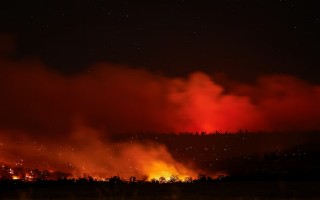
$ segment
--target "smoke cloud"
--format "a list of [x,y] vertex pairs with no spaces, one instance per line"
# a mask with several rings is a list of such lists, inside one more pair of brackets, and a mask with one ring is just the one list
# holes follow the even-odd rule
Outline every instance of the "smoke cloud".
[[162,132],[199,131],[236,131],[240,129],[261,130],[319,129],[320,107],[318,103],[320,99],[320,87],[290,76],[282,75],[265,76],[258,79],[256,85],[236,85],[228,93],[209,76],[201,72],[192,73],[186,78],[170,78],[151,73],[142,69],[132,69],[127,67],[104,64],[93,66],[88,73],[68,77],[49,70],[41,62],[34,60],[12,61],[2,59],[0,73],[0,113],[0,129],[16,129],[38,134],[42,132],[47,134],[63,132],[67,132],[78,119],[84,121],[91,127],[111,133],[150,131]]

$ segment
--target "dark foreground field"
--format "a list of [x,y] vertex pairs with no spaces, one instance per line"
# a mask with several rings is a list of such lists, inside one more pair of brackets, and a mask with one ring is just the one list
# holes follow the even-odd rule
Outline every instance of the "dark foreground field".
[[257,181],[215,181],[217,182],[195,183],[173,183],[169,184],[147,183],[130,183],[112,184],[104,182],[71,183],[64,182],[18,183],[20,182],[1,184],[1,192],[0,199],[80,199],[118,199],[123,200],[128,199],[132,200],[155,199],[208,199],[206,200],[215,199],[320,199],[320,181],[265,181],[261,182]]

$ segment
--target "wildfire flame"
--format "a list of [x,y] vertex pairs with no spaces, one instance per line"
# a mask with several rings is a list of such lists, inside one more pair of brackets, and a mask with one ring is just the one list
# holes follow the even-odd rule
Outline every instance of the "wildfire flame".
[[[150,180],[154,179],[159,180],[162,178],[164,178],[166,180],[170,180],[171,178],[176,176],[178,178],[182,180],[184,180],[189,177],[194,177],[195,174],[189,170],[190,171],[186,172],[187,170],[186,168],[181,166],[181,167],[182,168],[178,169],[174,166],[169,164],[162,161],[154,161],[148,164],[149,165],[144,166],[146,171],[149,171],[148,178],[148,180]],[[185,172],[184,173],[180,171],[182,170]]]
[[[4,162],[9,163],[15,163],[16,166],[21,166],[28,167],[32,169],[43,169],[48,171],[38,172],[36,177],[51,178],[58,175],[52,175],[52,171],[59,171],[69,173],[75,178],[82,178],[86,176],[90,176],[98,180],[105,180],[106,178],[118,175],[119,176],[128,179],[133,176],[139,179],[143,179],[148,176],[147,180],[164,178],[168,180],[173,177],[178,177],[182,180],[188,177],[195,178],[197,174],[196,170],[191,168],[184,164],[175,160],[164,145],[157,144],[155,147],[152,143],[145,142],[141,143],[124,142],[115,144],[99,139],[99,132],[84,126],[78,126],[75,130],[72,137],[67,140],[65,146],[60,146],[46,144],[36,143],[26,140],[23,141],[6,139],[8,142],[1,147],[3,151],[0,151],[0,155]],[[25,179],[33,179],[35,176],[33,171],[19,172],[19,174],[25,174]],[[21,163],[16,163],[12,152],[15,152],[15,155],[23,156]],[[18,174],[11,168],[5,170],[12,175]]]

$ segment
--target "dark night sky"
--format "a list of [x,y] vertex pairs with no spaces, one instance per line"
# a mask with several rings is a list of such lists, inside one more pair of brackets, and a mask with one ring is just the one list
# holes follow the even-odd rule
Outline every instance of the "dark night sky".
[[114,1],[118,3],[94,0],[85,3],[78,1],[64,1],[60,4],[55,1],[41,1],[37,2],[23,1],[14,1],[2,2],[0,7],[0,32],[15,36],[17,45],[16,58],[31,56],[39,57],[50,67],[66,74],[73,74],[86,71],[90,65],[102,61],[136,67],[141,67],[172,76],[183,75],[199,70],[211,74],[218,72],[223,72],[233,79],[244,81],[251,80],[262,74],[279,73],[291,74],[310,81],[318,83],[320,52],[320,15],[319,8],[314,1],[279,0],[275,1],[249,0],[233,0],[203,2],[186,0],[161,2],[149,1]]

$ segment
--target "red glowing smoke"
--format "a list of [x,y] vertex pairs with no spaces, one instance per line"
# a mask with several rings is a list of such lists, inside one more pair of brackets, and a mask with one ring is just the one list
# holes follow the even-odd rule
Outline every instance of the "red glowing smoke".
[[318,103],[320,99],[320,87],[290,76],[280,75],[267,76],[259,78],[255,86],[235,86],[233,91],[225,93],[223,87],[217,84],[206,74],[199,72],[192,73],[186,78],[169,78],[150,73],[144,70],[106,64],[94,65],[88,73],[69,77],[50,71],[41,62],[28,60],[19,61],[1,60],[0,79],[0,113],[0,128],[23,130],[31,133],[46,132],[46,134],[68,131],[76,120],[85,121],[90,127],[103,130],[110,133],[149,131],[165,132],[172,131],[209,131],[222,130],[235,131],[239,129],[258,130],[319,129],[320,107]]

